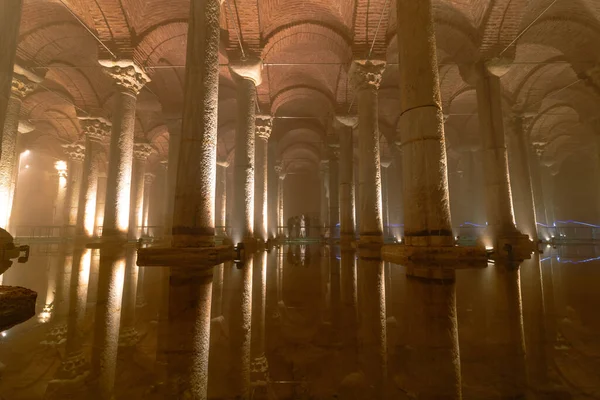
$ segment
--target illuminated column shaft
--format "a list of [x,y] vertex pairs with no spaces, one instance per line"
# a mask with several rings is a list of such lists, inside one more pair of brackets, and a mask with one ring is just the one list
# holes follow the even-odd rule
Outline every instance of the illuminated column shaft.
[[102,118],[94,118],[80,117],[79,120],[86,138],[85,153],[81,183],[81,189],[79,195],[79,202],[76,225],[76,236],[92,237],[94,233],[94,229],[96,220],[96,210],[98,199],[98,188],[99,160],[102,150],[102,144],[110,134],[110,122]]
[[407,245],[444,246],[454,246],[454,241],[451,223],[448,186],[446,151],[436,49],[436,43],[431,0],[414,1],[410,0],[398,0],[397,5],[397,34],[400,65],[400,115],[402,151],[402,172],[403,176],[405,240]]
[[135,143],[133,149],[133,165],[131,191],[131,207],[129,215],[129,235],[130,239],[137,239],[142,235],[139,229],[143,224],[143,208],[146,162],[152,151],[152,147],[147,143]]
[[2,136],[0,142],[0,228],[7,228],[9,223],[11,206],[13,171],[16,165],[17,153],[17,139],[19,123],[19,117],[22,101],[25,97],[35,89],[36,85],[42,79],[30,73],[15,65],[13,74],[11,91],[6,108],[6,114],[3,115],[4,119],[4,124],[2,128]]
[[65,206],[65,217],[64,224],[67,229],[67,234],[70,236],[74,234],[77,221],[80,194],[82,186],[83,164],[86,150],[83,143],[71,143],[73,144],[62,145],[68,158],[68,171],[67,188]]
[[129,224],[130,200],[134,139],[135,118],[137,95],[144,85],[150,80],[144,72],[134,63],[127,61],[111,61],[99,60],[105,68],[105,72],[115,80],[117,91],[113,108],[112,129],[110,143],[103,230],[102,234],[103,238],[115,237],[122,240],[126,240]]
[[252,321],[251,344],[251,379],[253,384],[266,385],[268,374],[268,363],[265,352],[265,326],[266,304],[266,290],[267,252],[259,252],[254,257],[254,264],[252,288]]
[[95,217],[94,230],[94,236],[103,225],[106,196],[106,192],[107,180],[106,175],[103,174],[98,176],[96,203]]
[[390,193],[389,189],[390,161],[382,161],[381,164],[381,180],[382,190],[381,188],[382,196],[382,220],[384,239],[389,235],[390,216],[389,207],[389,201]]
[[493,74],[485,64],[481,63],[475,66],[477,82],[476,87],[477,94],[481,137],[483,149],[483,164],[486,200],[487,220],[492,241],[495,248],[499,238],[514,236],[519,234],[515,226],[511,195],[503,121],[502,104],[502,88],[500,82],[500,77]]
[[55,225],[61,225],[64,220],[65,203],[67,184],[67,173],[66,169],[62,170],[58,170],[57,181],[57,193],[55,201],[55,212],[53,221]]
[[268,223],[268,183],[267,178],[268,146],[268,142],[272,129],[272,117],[264,115],[260,115],[256,117],[256,128],[255,179],[255,204],[254,231],[257,239],[268,240],[268,234],[267,229]]
[[10,101],[11,80],[12,76],[18,39],[22,6],[22,0],[15,0],[11,2],[6,2],[3,6],[3,11],[0,15],[0,48],[4,50],[0,54],[0,127],[4,126],[7,108]]
[[217,205],[216,203],[217,220],[216,225],[221,227],[223,235],[227,235],[226,225],[227,223],[227,169],[230,163],[226,162],[219,162],[217,169]]
[[[284,182],[286,175],[283,171],[283,166],[280,164],[275,167],[278,176],[277,185],[277,209],[278,231],[278,237],[285,237],[285,227],[286,225],[284,219]],[[290,231],[287,235],[291,235]]]
[[354,182],[354,159],[353,136],[353,129],[357,121],[355,117],[336,117],[336,121],[341,125],[339,128],[340,154],[339,165],[339,194],[340,198],[339,202],[340,212],[340,234],[342,242],[352,242],[355,238],[355,221]]
[[[9,206],[10,211],[11,209],[8,232],[12,232],[14,226],[15,216],[13,212],[15,209],[15,200],[17,193],[17,185],[20,169],[20,164],[23,148],[22,141],[23,134],[28,133],[35,129],[35,127],[26,122],[21,120],[18,126],[18,132],[15,150],[14,164],[13,168],[11,184]],[[58,225],[62,224],[62,220],[57,224]]]
[[142,227],[148,227],[149,223],[150,201],[151,195],[152,185],[156,177],[153,173],[145,173],[144,178],[143,203]]
[[511,186],[514,192],[513,198],[517,227],[524,233],[528,235],[531,240],[537,242],[538,238],[536,217],[530,170],[529,155],[527,143],[527,133],[524,125],[527,125],[526,117],[520,116],[514,116],[511,121],[511,126],[509,130],[508,142],[511,149],[509,156],[511,177]]
[[380,61],[365,61],[361,60],[353,62],[351,72],[353,83],[356,88],[359,118],[359,186],[360,240],[364,242],[383,242],[383,237],[381,190],[381,180],[379,144],[378,109],[378,92],[386,62]]
[[166,238],[170,238],[172,234],[174,209],[178,170],[178,163],[181,144],[181,125],[178,120],[177,120],[169,125],[169,144],[167,168],[166,186],[165,191],[165,205],[164,234]]
[[329,220],[330,238],[338,238],[339,234],[338,225],[340,221],[339,192],[339,152],[337,147],[330,147],[329,152]]
[[262,61],[258,60],[251,63],[230,63],[231,72],[237,79],[237,102],[238,112],[235,142],[234,188],[234,207],[232,219],[234,242],[239,242],[245,239],[254,238],[254,205],[255,199],[254,194],[255,172],[255,137],[257,97],[256,88],[261,82]]
[[321,188],[320,205],[321,234],[323,237],[326,235],[327,229],[329,222],[329,192],[328,188],[329,180],[329,167],[328,160],[321,160],[320,169]]
[[277,238],[277,226],[278,222],[277,213],[277,185],[278,177],[276,171],[275,171],[277,148],[278,143],[271,139],[268,143],[267,177],[268,197],[268,233],[270,238]]

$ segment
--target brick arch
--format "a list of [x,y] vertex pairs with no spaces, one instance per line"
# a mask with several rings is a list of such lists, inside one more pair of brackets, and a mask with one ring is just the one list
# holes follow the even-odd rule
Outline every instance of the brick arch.
[[[53,81],[62,86],[69,94],[76,106],[88,111],[92,112],[101,108],[100,99],[90,76],[79,69],[74,64],[65,62],[54,62],[49,65],[48,71],[45,77],[48,80]],[[102,74],[97,72],[93,74],[93,78],[101,78],[100,82],[104,81]],[[94,71],[90,69],[88,73]]]
[[[299,86],[290,87],[283,90],[276,94],[272,101],[271,112],[275,116],[281,107],[289,103],[301,103],[308,109],[312,109],[316,107],[316,109],[322,110],[320,115],[327,113],[333,113],[335,101],[330,96],[330,94],[313,87],[299,85]],[[301,114],[304,111],[298,110]]]

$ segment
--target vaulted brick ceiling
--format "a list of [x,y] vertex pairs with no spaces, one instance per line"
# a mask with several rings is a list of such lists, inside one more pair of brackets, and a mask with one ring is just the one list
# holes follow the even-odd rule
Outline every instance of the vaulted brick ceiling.
[[[227,0],[222,4],[222,22],[219,158],[231,158],[236,104],[234,84],[227,67],[228,60],[243,53],[260,56],[265,63],[263,84],[258,88],[260,112],[276,116],[273,139],[279,141],[278,154],[300,170],[317,168],[323,141],[333,114],[352,111],[353,93],[348,81],[349,62],[354,58],[377,58],[389,61],[380,92],[380,115],[382,135],[393,141],[398,119],[398,66],[395,0]],[[599,72],[592,73],[600,55],[600,2],[593,0],[474,0],[434,0],[439,65],[444,111],[447,115],[448,145],[458,152],[477,147],[479,142],[476,95],[473,87],[463,80],[460,69],[476,61],[501,55],[514,61],[512,67],[503,78],[505,112],[524,112],[532,115],[531,137],[544,163],[558,167],[565,158],[575,152],[589,153],[593,131],[591,122],[600,106]],[[28,145],[56,154],[60,151],[60,144],[78,139],[81,131],[76,116],[89,114],[110,117],[113,91],[110,80],[103,74],[97,60],[114,56],[133,59],[148,72],[152,80],[139,96],[135,135],[150,140],[158,150],[151,160],[156,163],[168,155],[168,130],[176,128],[182,107],[189,0],[25,0],[17,56],[18,62],[45,76],[44,83],[25,101],[21,117],[35,122],[36,130],[28,136]]]

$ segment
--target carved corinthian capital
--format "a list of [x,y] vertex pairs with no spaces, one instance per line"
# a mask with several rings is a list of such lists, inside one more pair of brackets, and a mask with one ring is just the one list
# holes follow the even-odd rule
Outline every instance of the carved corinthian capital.
[[13,68],[13,74],[11,88],[11,93],[15,96],[21,99],[25,98],[29,94],[36,88],[38,83],[42,82],[42,78],[34,74],[15,64]]
[[272,130],[272,117],[268,115],[257,115],[255,119],[256,130],[255,131],[256,137],[261,139],[268,140],[271,134]]
[[381,83],[383,73],[386,65],[386,61],[376,60],[355,60],[352,64],[350,71],[351,81],[356,90],[367,90],[365,89],[378,90]]
[[66,155],[68,156],[69,160],[83,162],[85,157],[85,147],[82,143],[78,142],[62,145]]
[[144,71],[132,61],[128,60],[119,60],[115,61],[111,60],[99,60],[99,63],[104,67],[104,72],[112,78],[116,82],[117,86],[124,88],[136,95],[137,95],[144,85],[150,81],[150,79]]
[[146,161],[148,157],[149,157],[153,150],[152,146],[148,143],[144,142],[139,142],[134,144],[134,151],[133,149],[134,158],[141,161]]
[[90,140],[101,143],[110,137],[112,127],[111,122],[104,118],[100,117],[79,117],[80,124],[83,132]]

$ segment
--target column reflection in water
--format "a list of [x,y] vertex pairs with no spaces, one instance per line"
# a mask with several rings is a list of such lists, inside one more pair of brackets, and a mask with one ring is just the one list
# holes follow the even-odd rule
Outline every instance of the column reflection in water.
[[[409,268],[405,283],[405,308],[403,318],[399,323],[405,326],[400,330],[402,337],[398,338],[405,345],[397,351],[395,363],[399,369],[394,381],[402,391],[409,393],[420,399],[461,399],[461,378],[456,307],[456,297],[453,271],[448,271],[445,275],[445,279],[428,279],[416,277]],[[418,269],[427,275],[427,267]]]
[[345,379],[342,383],[351,379],[353,375],[358,368],[358,358],[357,354],[358,344],[358,305],[357,269],[355,253],[349,249],[342,249],[341,254],[341,265],[339,269],[340,281],[340,308],[339,312],[340,316],[339,337],[343,351],[341,356],[340,363]]
[[362,398],[370,398],[377,399],[384,398],[387,378],[387,352],[384,265],[383,261],[374,254],[366,254],[361,250],[358,261],[358,299],[359,313],[358,346],[359,351],[358,356],[359,369],[366,379],[366,384],[363,388],[365,391]]
[[89,279],[87,297],[86,320],[88,322],[92,321],[95,314],[97,300],[98,282],[99,275],[100,253],[99,249],[91,249],[91,259]]
[[229,325],[230,337],[230,368],[229,385],[234,399],[250,399],[250,359],[251,337],[252,302],[252,292],[253,260],[251,256],[244,259],[242,263],[236,264],[233,268],[230,280],[231,284],[231,301],[229,305],[229,313],[231,320]]
[[253,386],[265,386],[268,380],[268,364],[265,352],[265,329],[266,295],[266,290],[267,252],[259,252],[254,257],[254,263],[252,289],[252,322],[251,345],[251,379]]
[[[101,249],[98,283],[91,362],[92,366],[92,375],[96,381],[95,393],[98,399],[109,399],[113,397],[117,357],[121,310],[126,260],[126,250],[118,244],[111,248],[107,246]],[[136,251],[132,247],[129,251]]]
[[136,264],[137,252],[128,252],[126,261],[122,305],[122,312],[120,325],[119,345],[127,347],[135,345],[138,341],[139,335],[135,328],[136,302],[137,293],[138,273],[139,269]]
[[535,252],[530,260],[525,260],[520,266],[521,287],[523,302],[523,321],[525,337],[525,342],[527,366],[527,375],[530,387],[539,388],[545,387],[548,381],[547,336],[546,322],[542,275],[542,271],[539,253]]
[[[463,359],[463,373],[465,384],[465,397],[470,398],[474,396],[500,396],[500,398],[519,398],[525,395],[526,384],[525,353],[523,330],[523,320],[518,266],[497,264],[482,270],[468,270],[460,272],[459,289],[461,306],[461,339],[461,355]],[[467,308],[466,313],[462,309]]]
[[41,343],[52,346],[62,344],[66,338],[69,309],[69,294],[73,264],[73,248],[60,245],[58,257],[51,257],[50,262],[56,264],[49,269],[56,274],[56,291],[52,306],[51,327],[46,337]]
[[73,270],[71,278],[69,313],[66,341],[65,355],[56,374],[56,379],[61,380],[75,380],[85,377],[89,372],[89,368],[83,352],[83,345],[85,338],[84,325],[91,260],[91,254],[92,250],[80,248],[75,250],[73,258]]
[[213,279],[213,268],[183,268],[171,267],[169,283],[168,338],[166,345],[168,383],[166,393],[166,398],[196,399],[207,399],[209,349],[210,345],[210,330],[211,302]]

